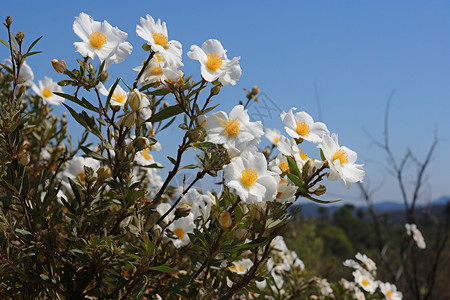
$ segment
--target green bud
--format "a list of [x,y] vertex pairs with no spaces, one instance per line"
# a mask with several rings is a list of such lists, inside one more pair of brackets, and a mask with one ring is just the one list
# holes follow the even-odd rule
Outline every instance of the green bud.
[[10,16],[7,16],[6,20],[5,21],[8,26],[10,26],[12,24],[12,20]]
[[220,85],[217,85],[211,88],[210,94],[213,95],[218,95],[220,92],[222,85],[218,84]]
[[21,43],[24,38],[24,32],[20,31],[18,32],[17,32],[16,36],[17,42]]
[[320,196],[326,193],[326,187],[324,185],[320,185],[314,192],[315,195]]
[[109,76],[108,72],[106,70],[104,71],[100,74],[99,78],[102,83],[105,83],[107,80]]
[[19,155],[19,163],[23,166],[27,166],[30,161],[30,153],[25,150],[23,150]]

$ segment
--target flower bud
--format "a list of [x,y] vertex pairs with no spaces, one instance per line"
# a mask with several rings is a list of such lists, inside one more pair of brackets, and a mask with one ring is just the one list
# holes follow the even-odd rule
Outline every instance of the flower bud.
[[100,181],[101,179],[102,181],[110,177],[111,176],[111,172],[110,168],[103,166],[105,167],[100,167],[97,171],[97,175]]
[[54,69],[57,73],[64,73],[66,70],[66,62],[63,60],[52,59],[51,62]]
[[106,70],[101,73],[99,78],[102,83],[105,83],[107,80],[109,76],[108,72]]
[[204,127],[204,126],[206,123],[206,116],[204,115],[200,115],[199,117],[198,115],[196,122],[197,120],[197,126]]
[[260,90],[259,86],[254,86],[251,91],[252,94],[255,95],[259,94]]
[[128,97],[127,103],[131,110],[136,111],[138,111],[143,108],[144,104],[147,99],[148,102],[148,96],[142,93],[137,89],[134,89],[133,92],[130,93]]
[[165,108],[169,107],[170,105],[168,101],[164,101],[163,106]]
[[232,225],[232,219],[230,214],[228,211],[224,211],[224,212],[220,214],[218,221],[222,229],[227,229],[231,227]]
[[319,185],[319,186],[316,190],[315,188],[314,194],[318,196],[320,196],[326,193],[326,187],[323,185]]
[[140,151],[145,149],[149,147],[150,147],[150,143],[148,139],[144,137],[138,137],[133,143],[134,147],[136,151]]
[[213,95],[218,95],[220,92],[222,85],[218,84],[220,85],[217,85],[211,88],[210,94]]
[[122,106],[115,105],[111,105],[111,109],[115,112],[116,112],[120,111],[121,107]]
[[8,26],[10,26],[12,24],[12,20],[10,16],[7,16],[6,20],[5,21]]
[[30,153],[25,150],[23,150],[19,155],[19,163],[23,166],[27,166],[30,161]]
[[182,204],[176,209],[175,214],[175,219],[179,219],[179,218],[188,216],[191,211],[191,207],[188,205],[186,204]]
[[119,125],[122,124],[128,128],[130,128],[134,125],[135,121],[135,113],[133,112],[132,112],[125,114],[119,121]]
[[16,38],[19,43],[24,39],[24,32],[20,31],[18,33],[17,31]]

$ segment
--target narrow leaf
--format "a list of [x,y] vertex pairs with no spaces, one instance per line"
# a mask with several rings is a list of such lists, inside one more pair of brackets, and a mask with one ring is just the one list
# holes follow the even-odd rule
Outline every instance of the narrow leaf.
[[148,119],[147,118],[146,122],[158,122],[163,120],[174,116],[179,114],[183,112],[182,108],[178,105],[174,105],[166,108],[153,115]]

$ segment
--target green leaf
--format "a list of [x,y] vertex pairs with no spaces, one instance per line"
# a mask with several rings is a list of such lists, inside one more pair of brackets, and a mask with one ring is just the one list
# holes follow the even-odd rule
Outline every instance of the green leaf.
[[89,155],[88,156],[100,161],[108,161],[107,159],[98,153],[94,151],[93,151],[88,148],[84,146],[80,146],[81,150],[87,154],[85,155]]
[[17,228],[14,230],[28,240],[33,240],[34,238],[34,236],[28,231],[23,229]]
[[341,199],[328,201],[316,199],[310,196],[306,195],[305,196],[305,197],[317,203],[324,204],[328,204],[337,202],[341,201]]
[[4,44],[8,49],[10,49],[9,44],[2,39],[0,39],[0,42]]
[[179,271],[176,269],[172,268],[165,264],[163,265],[162,265],[154,267],[149,267],[150,270],[162,272],[169,273],[176,273]]
[[201,143],[195,146],[198,146],[196,147],[209,148],[217,148],[217,145],[213,143],[208,142],[205,142]]
[[176,117],[173,117],[167,124],[163,126],[164,127],[159,130],[160,131],[161,131],[167,128],[168,127],[175,121]]
[[321,148],[320,150],[320,154],[322,161],[326,161],[326,159],[322,150]]
[[108,111],[110,106],[110,101],[114,93],[114,91],[116,87],[121,79],[122,78],[117,78],[117,79],[110,89],[109,94],[108,94],[105,106],[106,111]]
[[288,178],[298,187],[302,187],[303,186],[303,182],[301,178],[299,178],[299,177],[292,174],[287,174]]
[[168,160],[173,164],[176,165],[176,160],[169,156],[167,156]]
[[291,157],[290,156],[286,156],[288,163],[290,171],[290,173],[295,175],[299,177],[301,176],[299,169],[298,169],[296,161]]
[[166,95],[170,93],[170,90],[166,89],[157,89],[159,90],[155,90],[148,93],[150,95],[157,96],[161,96]]
[[27,51],[27,53],[31,51],[31,50],[36,44],[43,36],[41,36],[34,41],[32,43],[29,47]]
[[183,112],[182,108],[177,104],[177,105],[170,106],[161,110],[157,113],[153,115],[148,119],[147,118],[146,122],[158,122],[174,116],[179,114]]
[[42,51],[35,51],[33,52],[29,52],[22,56],[22,60],[23,62],[25,58],[36,54],[42,53]]
[[141,92],[145,90],[154,86],[155,84],[156,83],[152,83],[145,85],[140,88],[139,91],[141,91]]
[[7,114],[3,107],[1,105],[0,107],[0,113],[1,117],[5,120],[7,119]]
[[62,197],[60,198],[65,207],[73,214],[75,215],[76,213],[73,207],[68,203],[64,197]]
[[266,245],[270,240],[266,237],[261,237],[259,238],[258,238],[249,243],[235,247],[231,247],[233,248],[228,251],[235,252],[241,250],[245,250],[249,249]]
[[[89,110],[93,111],[97,113],[99,112],[99,109],[91,104],[91,103],[84,98],[83,97],[81,101],[77,98],[73,96],[67,94],[56,92],[53,93],[55,94],[71,101]],[[65,104],[64,105],[67,107]]]
[[[82,117],[74,110],[70,107],[64,103],[63,104],[69,111],[69,112],[76,121],[81,125],[87,129],[89,129],[86,127],[88,127],[86,123]],[[57,94],[56,92],[55,94]]]

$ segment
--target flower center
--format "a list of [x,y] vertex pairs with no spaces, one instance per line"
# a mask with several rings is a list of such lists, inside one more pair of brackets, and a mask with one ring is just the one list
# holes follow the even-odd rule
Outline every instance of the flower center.
[[222,65],[222,61],[221,57],[217,54],[208,54],[207,57],[206,67],[210,70],[214,72],[218,70]]
[[112,98],[116,101],[120,103],[124,103],[124,101],[125,101],[127,97],[126,93],[114,92],[112,96]]
[[90,34],[90,44],[95,48],[99,50],[106,44],[107,40],[106,36],[100,32],[98,31],[96,31]]
[[340,162],[341,166],[344,166],[347,162],[348,164],[348,155],[344,150],[340,149],[333,154],[332,158],[332,162],[333,162],[338,159]]
[[296,132],[301,136],[305,137],[309,135],[310,131],[310,129],[308,125],[304,122],[296,122]]
[[53,93],[50,89],[46,88],[45,87],[42,91],[43,96],[46,98],[48,98],[52,96],[53,94]]
[[244,272],[244,270],[243,266],[239,265],[237,265],[236,268],[238,272]]
[[369,281],[367,279],[363,279],[362,281],[362,285],[365,286],[369,285]]
[[279,142],[280,138],[279,137],[275,137],[273,140],[274,144],[277,144]]
[[183,229],[179,228],[176,228],[173,232],[177,235],[179,239],[183,239],[184,235],[184,233]]
[[164,47],[168,46],[168,37],[161,33],[154,33],[153,35],[153,39],[155,43],[156,44]]
[[304,161],[305,160],[309,157],[308,156],[306,153],[303,153],[301,152],[302,148],[300,148],[299,151],[300,158]]
[[257,180],[257,174],[256,170],[249,168],[244,170],[241,173],[242,177],[241,178],[241,182],[244,186],[249,187],[253,186]]
[[386,295],[388,298],[389,299],[393,298],[392,297],[392,291],[390,290],[389,289],[386,293]]
[[84,172],[80,172],[77,176],[83,184],[84,183],[85,183],[86,174]]
[[145,159],[147,160],[151,160],[153,159],[151,155],[148,153],[149,149],[150,148],[147,148],[143,150],[142,153]]
[[155,56],[157,60],[159,63],[163,61],[163,58],[157,54],[155,54]]
[[240,128],[240,124],[238,119],[234,118],[227,121],[224,129],[228,136],[232,137],[236,137],[239,132]]
[[158,67],[153,68],[151,72],[153,75],[159,75],[163,72],[162,71],[160,66],[156,66]]
[[284,173],[290,173],[289,166],[288,162],[286,161],[282,161],[279,165],[280,170]]

